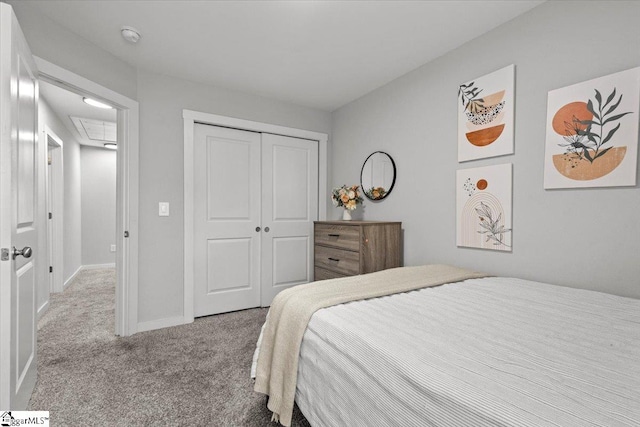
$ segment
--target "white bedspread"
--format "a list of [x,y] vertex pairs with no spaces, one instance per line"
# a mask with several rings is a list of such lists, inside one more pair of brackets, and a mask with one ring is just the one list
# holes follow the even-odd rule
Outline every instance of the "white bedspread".
[[485,278],[331,307],[316,312],[310,321],[301,346],[296,402],[313,426],[581,426],[640,426],[640,300],[507,278]]

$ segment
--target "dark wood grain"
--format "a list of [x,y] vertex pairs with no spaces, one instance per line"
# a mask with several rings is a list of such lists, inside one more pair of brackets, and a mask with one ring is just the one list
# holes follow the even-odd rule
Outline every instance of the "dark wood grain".
[[374,221],[316,221],[315,226],[315,248],[315,280],[321,280],[348,275],[363,274],[402,266],[402,231],[400,222]]
[[360,244],[360,231],[358,227],[332,224],[315,223],[314,234],[315,244],[345,249],[349,250],[358,251]]
[[315,266],[346,275],[355,275],[359,273],[360,265],[359,252],[316,245],[315,250]]
[[335,278],[346,277],[346,275],[338,273],[337,272],[318,267],[315,267],[314,272],[314,280],[317,281],[331,279]]
[[384,224],[366,225],[362,226],[363,237],[361,240],[361,272],[367,273],[386,269],[400,267],[402,264],[401,255],[401,225],[399,224]]

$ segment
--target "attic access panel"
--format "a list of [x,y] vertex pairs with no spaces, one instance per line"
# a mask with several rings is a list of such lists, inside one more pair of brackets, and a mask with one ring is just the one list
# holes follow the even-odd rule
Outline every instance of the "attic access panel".
[[117,129],[116,122],[105,121],[92,119],[82,118],[70,116],[70,117],[81,137],[94,141],[105,142],[110,142],[117,143]]

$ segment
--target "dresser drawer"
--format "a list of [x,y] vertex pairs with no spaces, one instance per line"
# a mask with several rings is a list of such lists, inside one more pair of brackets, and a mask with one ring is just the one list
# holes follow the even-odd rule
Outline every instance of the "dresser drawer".
[[315,267],[320,267],[340,274],[349,275],[356,275],[360,273],[359,262],[359,252],[355,252],[351,251],[315,245]]
[[344,275],[339,273],[321,268],[316,267],[314,270],[314,281],[318,281],[337,278],[348,277]]
[[316,224],[314,233],[315,243],[354,251],[360,251],[360,227],[323,224]]

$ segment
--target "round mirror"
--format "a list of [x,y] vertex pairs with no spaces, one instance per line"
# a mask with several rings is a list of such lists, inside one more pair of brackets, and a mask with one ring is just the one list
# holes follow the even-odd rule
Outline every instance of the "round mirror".
[[396,169],[395,164],[391,156],[384,152],[380,151],[376,151],[367,157],[363,165],[361,172],[361,187],[363,192],[368,199],[376,201],[381,200],[388,196],[391,192],[395,183]]

